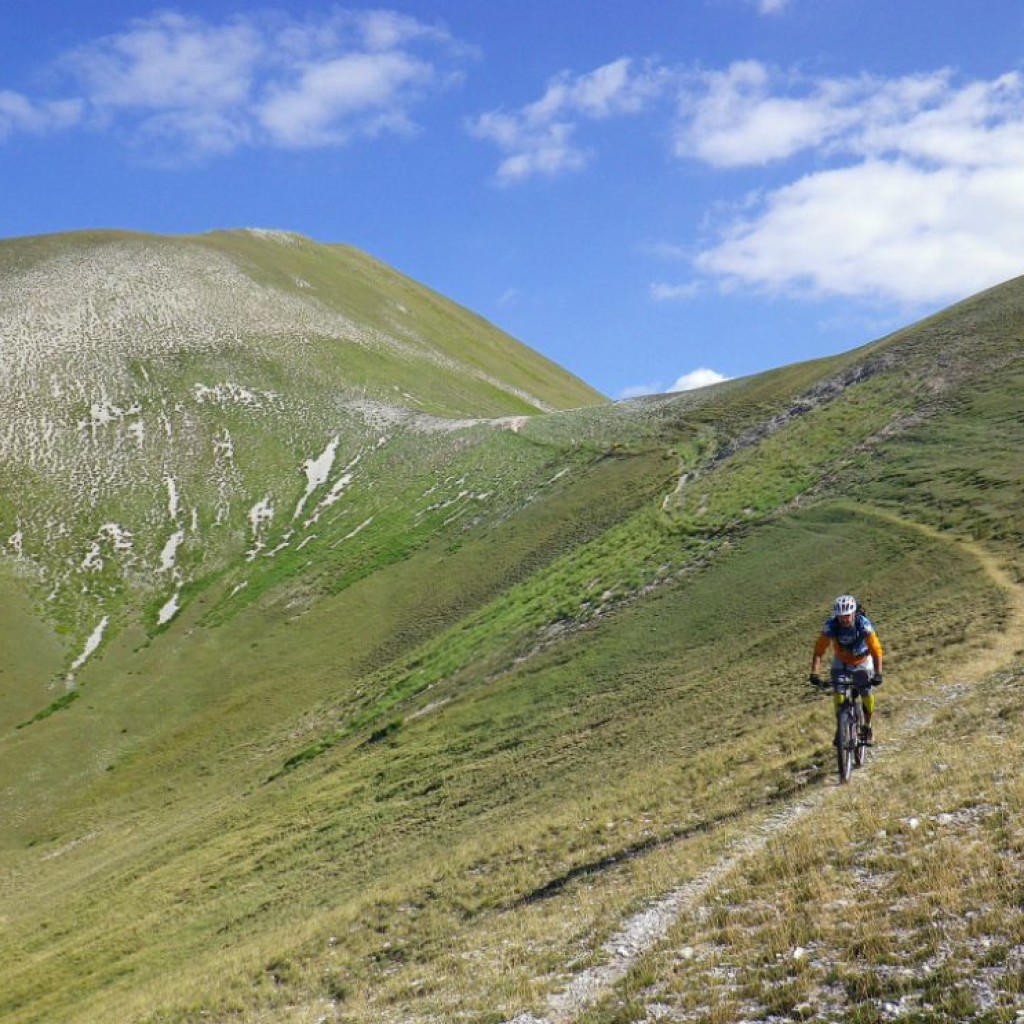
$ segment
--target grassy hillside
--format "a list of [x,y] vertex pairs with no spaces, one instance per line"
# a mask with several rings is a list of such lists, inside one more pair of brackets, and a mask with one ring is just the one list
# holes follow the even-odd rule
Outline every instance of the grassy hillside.
[[[171,620],[193,591],[244,557],[263,565],[269,553],[320,555],[323,517],[344,494],[346,515],[380,518],[394,501],[423,520],[432,517],[428,502],[415,509],[402,489],[405,461],[427,446],[442,460],[451,430],[483,418],[511,417],[486,431],[517,428],[519,415],[603,402],[590,388],[475,316],[353,250],[282,233],[243,231],[176,239],[98,231],[0,242],[0,408],[0,528],[5,550],[27,562],[43,581],[51,618],[67,633],[69,669],[94,636],[98,643],[146,605],[151,630]],[[366,494],[368,480],[388,480],[378,494]],[[451,497],[439,481],[437,507]]]
[[[388,334],[376,388],[427,337],[432,369],[400,383],[432,408],[349,394],[371,357],[325,346],[312,361],[252,347],[154,359],[134,379],[147,385],[121,434],[86,422],[75,480],[143,435],[123,488],[88,505],[133,535],[118,561],[116,532],[100,541],[101,570],[82,569],[93,527],[30,538],[62,500],[65,453],[55,426],[55,473],[4,497],[3,530],[23,535],[2,568],[0,791],[3,795],[0,1018],[8,1021],[579,1021],[805,1019],[1012,1020],[1021,999],[1017,885],[1020,772],[1007,754],[1020,739],[1021,487],[1024,284],[1015,281],[860,350],[687,394],[523,415],[521,390],[566,407],[595,398],[518,348],[512,357],[458,339],[479,324],[353,252],[245,232],[170,243],[220,253],[261,288],[311,290],[335,313]],[[875,758],[848,788],[833,784],[830,707],[804,684],[811,644],[834,594],[848,589],[865,600],[889,653]],[[672,907],[658,941],[621,938],[643,908]],[[29,275],[58,241],[26,243],[6,265]],[[110,623],[67,685],[68,664],[102,614]],[[228,433],[237,475],[214,473]],[[222,386],[220,405],[186,399]],[[165,415],[167,444],[148,445]],[[3,472],[25,469],[8,447]]]

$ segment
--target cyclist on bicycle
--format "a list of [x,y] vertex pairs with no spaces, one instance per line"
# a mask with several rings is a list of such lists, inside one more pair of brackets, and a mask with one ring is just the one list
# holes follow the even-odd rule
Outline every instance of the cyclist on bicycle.
[[[827,619],[815,644],[810,669],[810,683],[819,686],[825,685],[820,675],[823,656],[831,643],[833,655],[830,675],[833,682],[839,675],[850,674],[859,686],[882,686],[883,651],[875,629],[852,595],[844,594],[835,599],[831,616]],[[865,727],[865,741],[873,741],[872,717],[875,709],[874,693],[866,693],[862,699]],[[837,714],[842,700],[841,694],[834,697]]]

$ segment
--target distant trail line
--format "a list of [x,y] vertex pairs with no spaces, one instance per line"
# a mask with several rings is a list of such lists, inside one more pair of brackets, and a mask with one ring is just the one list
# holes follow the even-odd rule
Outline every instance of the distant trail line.
[[[736,842],[725,855],[689,882],[667,893],[626,920],[622,928],[601,947],[607,960],[576,975],[564,989],[549,996],[545,1017],[522,1012],[505,1024],[569,1024],[611,992],[641,956],[664,939],[683,914],[699,906],[700,902],[747,858],[764,850],[770,841],[840,790],[838,786],[827,786],[803,796],[784,809],[764,818],[751,833]],[[996,555],[973,540],[949,536],[929,526],[880,509],[860,507],[864,511],[903,527],[914,529],[935,540],[961,548],[978,562],[990,579],[1005,593],[1009,603],[1008,623],[987,648],[959,666],[958,674],[962,680],[971,680],[992,671],[1013,656],[1024,633],[1024,589],[1013,580]],[[897,728],[888,746],[895,751],[907,737],[927,727],[939,711],[957,699],[969,683],[961,681],[943,686]]]
[[1008,620],[1003,630],[993,638],[988,648],[960,666],[959,672],[967,677],[974,677],[992,671],[1002,663],[1011,659],[1020,645],[1020,638],[1024,633],[1024,588],[1014,580],[996,555],[978,542],[967,538],[950,536],[935,528],[914,520],[905,519],[893,513],[870,506],[858,506],[861,510],[897,525],[913,529],[936,541],[960,548],[976,560],[988,577],[1004,594],[1008,601]]

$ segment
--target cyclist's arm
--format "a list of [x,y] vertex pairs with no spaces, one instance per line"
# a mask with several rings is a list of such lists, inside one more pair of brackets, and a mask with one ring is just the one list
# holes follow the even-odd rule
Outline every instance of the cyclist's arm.
[[815,644],[814,651],[812,656],[810,672],[813,675],[819,675],[821,671],[822,658],[829,645],[829,637],[823,633],[819,635]]
[[875,672],[880,676],[883,671],[883,662],[884,652],[876,633],[873,632],[868,634],[866,639],[869,650],[873,658],[875,667]]

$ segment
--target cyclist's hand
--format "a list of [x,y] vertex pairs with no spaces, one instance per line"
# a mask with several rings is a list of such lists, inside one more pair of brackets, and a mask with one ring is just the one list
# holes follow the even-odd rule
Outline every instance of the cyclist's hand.
[[809,681],[812,686],[820,687],[824,685],[823,679],[820,675],[816,673],[812,673],[809,677]]
[[883,677],[881,673],[877,673],[872,676],[870,682],[872,687],[877,688],[882,686],[883,682]]

